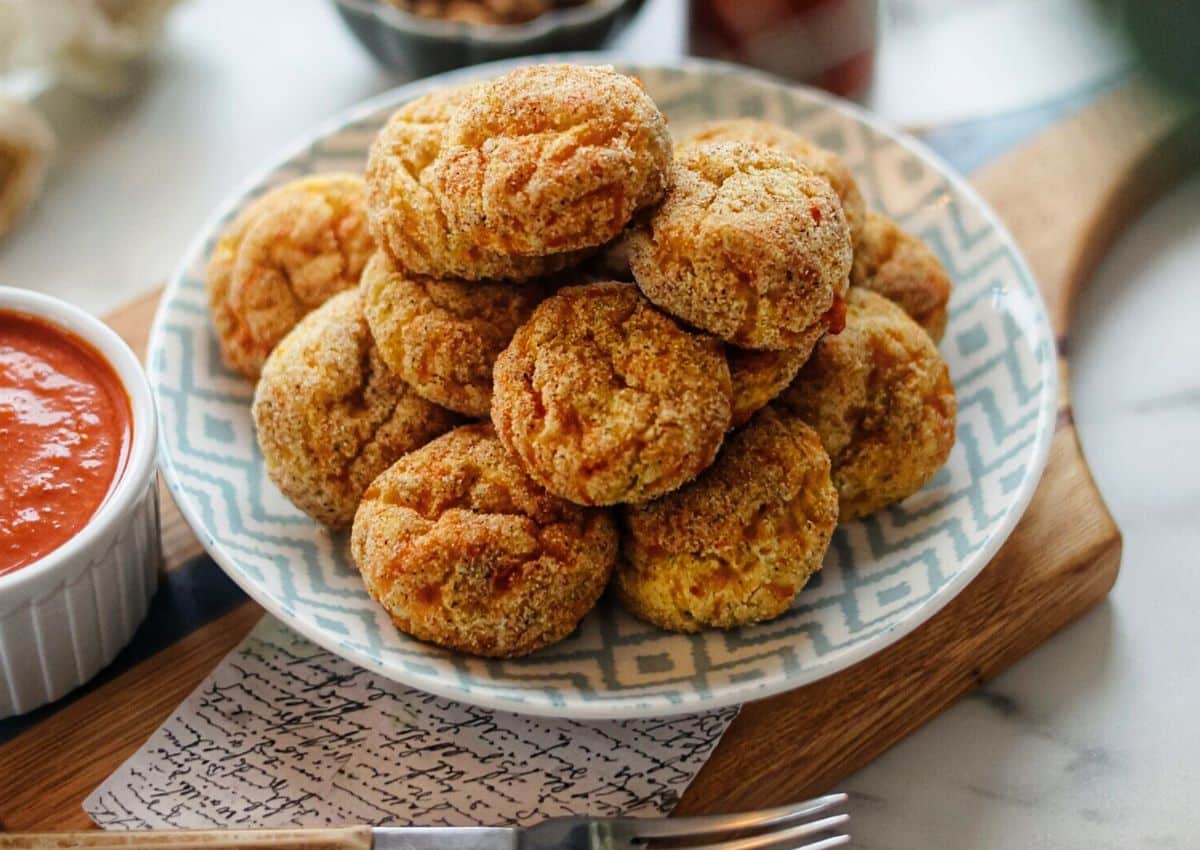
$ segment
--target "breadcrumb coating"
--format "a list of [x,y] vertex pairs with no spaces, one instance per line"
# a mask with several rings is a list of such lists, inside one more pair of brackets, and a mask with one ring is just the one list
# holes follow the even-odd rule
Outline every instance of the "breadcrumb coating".
[[726,352],[731,375],[732,397],[732,408],[731,427],[736,428],[746,423],[754,413],[765,406],[776,397],[791,383],[810,356],[816,344],[824,332],[824,327],[816,327],[805,342],[798,347],[777,351],[759,351],[728,346]]
[[630,263],[639,287],[656,305],[695,326],[742,348],[778,350],[801,347],[817,325],[826,324],[835,296],[845,293],[852,258],[850,239],[842,207],[828,182],[792,157],[749,143],[710,143],[681,152],[673,168],[672,187],[663,203],[627,233]]
[[759,144],[796,158],[830,183],[841,202],[853,244],[857,247],[863,229],[866,212],[864,199],[850,170],[838,155],[809,141],[787,128],[761,120],[741,118],[708,122],[685,134],[676,150],[712,142],[746,142]]
[[225,230],[214,247],[205,275],[210,309],[226,365],[251,379],[256,380],[269,353],[300,319],[336,293],[356,285],[364,265],[375,248],[366,223],[363,179],[357,175],[334,173],[301,178],[278,187],[251,204]]
[[492,392],[492,370],[497,357],[548,291],[548,286],[534,281],[520,286],[423,277],[399,271],[384,254],[379,253],[366,265],[361,284],[367,320],[383,361],[422,396],[449,409],[478,419],[489,416]]
[[942,338],[947,323],[951,281],[940,261],[930,247],[918,238],[900,228],[897,223],[872,211],[867,216],[862,238],[856,247],[850,280],[851,285],[871,290],[892,300],[928,332],[936,343]]
[[489,424],[460,427],[399,460],[370,485],[354,519],[350,549],[370,595],[385,608],[398,629],[414,637],[457,651],[488,657],[519,657],[557,642],[568,636],[599,599],[615,565],[618,544],[614,522],[606,510],[581,508],[551,495],[525,475],[498,440]]
[[839,494],[842,521],[864,516],[919,491],[947,460],[955,440],[957,402],[947,366],[927,333],[890,300],[867,290],[852,287],[847,298],[846,328],[837,336],[825,335],[793,383],[781,396],[779,402],[816,429],[832,460],[833,480]]
[[768,620],[783,614],[813,573],[819,570],[838,519],[838,498],[830,478],[830,462],[815,431],[791,414],[769,407],[760,411],[745,428],[732,436],[715,463],[696,480],[677,491],[653,502],[622,508],[624,561],[618,568],[614,583],[619,601],[635,615],[665,629],[692,633],[706,627],[728,628]]
[[637,211],[658,201],[665,191],[672,148],[664,117],[636,81],[605,66],[549,64],[520,67],[472,90],[453,115],[446,130],[444,146],[431,170],[449,229],[485,249],[506,254],[538,256],[599,246],[619,234]]
[[581,253],[555,253],[548,256],[515,256],[510,253],[485,248],[463,234],[450,232],[441,205],[440,195],[430,168],[442,150],[446,127],[453,114],[467,99],[475,84],[433,91],[397,109],[372,144],[366,169],[367,203],[371,233],[397,265],[418,274],[436,277],[456,277],[471,280],[498,279],[518,281],[537,277],[570,266],[584,257]]
[[601,505],[645,501],[677,488],[712,463],[730,421],[730,376],[722,348],[715,339],[687,332],[651,305],[633,285],[609,282],[566,288],[541,303],[495,363],[492,417],[500,438],[529,474],[554,494],[583,505]]
[[268,477],[298,508],[320,522],[333,527],[349,526],[362,494],[372,480],[398,458],[448,430],[459,420],[450,412],[420,397],[382,362],[370,336],[357,289],[338,294],[302,320],[269,356],[256,390],[252,411]]

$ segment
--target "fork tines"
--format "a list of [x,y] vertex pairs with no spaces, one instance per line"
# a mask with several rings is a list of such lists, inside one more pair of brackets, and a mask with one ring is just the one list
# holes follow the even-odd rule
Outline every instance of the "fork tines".
[[[629,819],[625,822],[631,827],[631,838],[638,843],[665,840],[685,850],[822,850],[846,844],[849,840],[844,828],[849,819],[849,814],[832,812],[847,801],[847,795],[838,793],[791,805],[758,811],[723,815],[658,819]],[[824,836],[809,844],[803,840]],[[675,841],[684,838],[693,839],[686,842]]]

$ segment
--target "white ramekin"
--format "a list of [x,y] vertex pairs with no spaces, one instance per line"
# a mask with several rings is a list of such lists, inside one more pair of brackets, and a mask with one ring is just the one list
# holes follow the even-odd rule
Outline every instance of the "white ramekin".
[[85,527],[71,540],[32,564],[0,577],[0,718],[26,712],[57,699],[86,682],[110,662],[127,643],[145,617],[156,586],[161,557],[156,478],[157,419],[150,387],[137,357],[117,334],[94,317],[60,300],[24,290],[0,286],[0,309],[36,315],[72,332],[92,344],[114,368],[131,402],[133,437],[127,463],[116,485]]

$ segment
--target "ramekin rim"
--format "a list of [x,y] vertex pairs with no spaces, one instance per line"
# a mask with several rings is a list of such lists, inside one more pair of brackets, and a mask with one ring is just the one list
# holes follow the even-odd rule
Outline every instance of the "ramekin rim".
[[79,532],[60,546],[33,562],[0,576],[0,607],[7,608],[14,599],[31,598],[44,591],[52,581],[51,577],[75,567],[80,573],[90,562],[84,554],[107,533],[130,521],[138,500],[157,471],[158,418],[153,394],[142,363],[126,342],[100,319],[62,299],[30,290],[0,285],[0,310],[31,314],[75,334],[96,348],[116,374],[129,399],[132,422],[132,441],[125,465],[104,501]]

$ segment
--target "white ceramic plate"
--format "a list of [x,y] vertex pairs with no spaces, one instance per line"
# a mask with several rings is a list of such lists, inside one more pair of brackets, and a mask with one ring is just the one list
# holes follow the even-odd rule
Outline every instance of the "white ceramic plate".
[[251,385],[223,367],[207,313],[203,279],[205,260],[220,228],[241,206],[273,185],[312,171],[361,169],[374,134],[395,106],[439,85],[499,73],[512,63],[482,66],[409,85],[367,102],[321,127],[241,188],[198,235],[168,289],[153,329],[149,366],[162,417],[162,467],[185,517],[216,561],[265,608],[320,645],[399,682],[462,701],[518,712],[586,718],[644,717],[689,712],[756,699],[820,679],[881,650],[932,616],[981,570],[1011,531],[1028,503],[1047,459],[1055,415],[1055,350],[1045,306],[1010,235],[971,188],[919,144],[843,101],[726,65],[690,62],[681,66],[621,66],[639,77],[676,129],[715,117],[754,116],[781,122],[843,155],[871,204],[921,236],[935,248],[955,282],[949,326],[941,346],[959,396],[958,441],[946,466],[922,492],[891,508],[838,529],[822,570],[779,620],[743,629],[684,636],[659,632],[604,602],[567,641],[522,660],[492,661],[461,657],[400,635],[366,594],[347,554],[345,535],[331,534],[294,509],[267,480],[250,418]]

